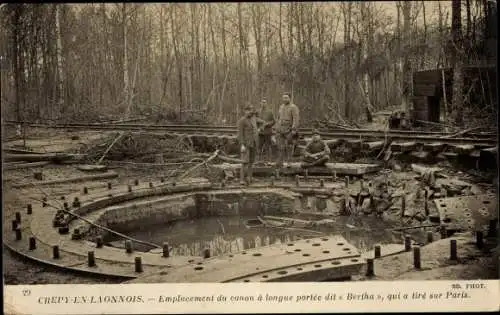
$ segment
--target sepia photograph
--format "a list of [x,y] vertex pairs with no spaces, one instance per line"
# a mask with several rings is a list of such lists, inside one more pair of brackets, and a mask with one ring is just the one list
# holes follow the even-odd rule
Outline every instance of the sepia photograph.
[[[113,285],[183,283],[354,282],[499,279],[498,162],[497,2],[489,0],[442,1],[243,2],[155,3],[0,3],[0,52],[2,140],[3,278],[6,286],[81,284]],[[79,296],[84,304],[99,299],[140,302],[141,296]],[[57,296],[36,297],[39,304],[63,303]],[[375,300],[371,293],[347,294],[351,300]],[[466,293],[453,291],[442,298],[463,298]],[[162,296],[159,302],[173,301],[174,297]],[[284,298],[268,294],[268,302]]]

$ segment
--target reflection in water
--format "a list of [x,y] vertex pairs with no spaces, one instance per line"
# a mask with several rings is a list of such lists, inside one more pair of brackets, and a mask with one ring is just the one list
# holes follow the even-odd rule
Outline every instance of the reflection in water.
[[[317,237],[321,235],[300,231],[296,231],[277,228],[253,228],[249,229],[244,225],[244,221],[255,217],[212,217],[188,221],[181,221],[159,226],[148,226],[146,230],[141,230],[128,233],[131,237],[152,242],[158,244],[168,242],[172,248],[171,255],[189,255],[200,256],[204,248],[210,248],[212,255],[219,255],[236,252],[268,245],[292,242],[301,239]],[[396,236],[387,229],[391,226],[377,218],[369,217],[335,217],[335,222],[332,227],[320,229],[326,234],[340,234],[361,251],[366,251],[372,249],[374,244],[395,243],[401,243],[400,236]],[[152,248],[138,244],[134,244],[135,249],[139,251],[148,251]]]

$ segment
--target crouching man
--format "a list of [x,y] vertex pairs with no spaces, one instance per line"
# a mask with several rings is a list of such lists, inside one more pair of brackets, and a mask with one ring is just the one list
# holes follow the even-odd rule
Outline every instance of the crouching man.
[[254,107],[249,105],[245,107],[245,115],[238,122],[238,139],[240,146],[241,158],[243,162],[240,172],[240,184],[245,184],[245,178],[247,183],[251,183],[253,170],[252,169],[256,156],[258,145],[258,141],[259,137]]
[[329,161],[331,152],[326,142],[322,140],[318,130],[314,130],[311,142],[308,143],[304,151],[303,162],[302,167],[324,166]]

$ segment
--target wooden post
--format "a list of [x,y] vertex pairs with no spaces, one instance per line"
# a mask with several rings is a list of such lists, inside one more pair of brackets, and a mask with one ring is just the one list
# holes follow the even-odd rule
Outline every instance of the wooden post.
[[103,246],[103,237],[101,236],[97,236],[96,239],[96,247],[98,248],[102,248]]
[[18,227],[18,221],[16,220],[12,220],[12,231],[16,231],[16,230]]
[[75,197],[72,205],[74,208],[80,207],[81,204],[79,198],[77,197]]
[[27,207],[27,214],[30,215],[32,214],[32,204],[28,204]]
[[55,245],[51,248],[53,249],[52,253],[53,251],[53,259],[59,259],[60,257],[59,246]]
[[88,189],[89,188],[85,187],[83,189],[83,194],[88,194]]
[[375,245],[374,250],[374,256],[375,260],[376,258],[380,258],[381,256],[381,245]]
[[428,202],[428,192],[426,188],[424,191],[424,212],[426,217],[430,216],[429,215]]
[[203,258],[206,259],[210,258],[211,255],[210,250],[209,248],[205,248],[203,251]]
[[367,261],[367,266],[366,275],[367,277],[371,277],[375,275],[374,272],[374,259],[370,258],[368,258]]
[[296,175],[295,178],[296,186],[299,187],[300,185],[300,179],[299,175]]
[[170,255],[169,248],[169,244],[165,242],[164,244],[163,242],[163,257],[168,258]]
[[29,237],[29,250],[31,251],[36,249],[36,238],[34,237]]
[[88,267],[95,267],[96,265],[95,259],[95,255],[94,251],[88,251]]
[[497,221],[496,219],[492,219],[489,221],[488,236],[489,237],[496,237],[497,235]]
[[401,207],[401,217],[403,217],[405,213],[406,207],[406,195],[404,195],[402,196]]
[[125,245],[126,253],[130,253],[129,254],[133,252],[133,244],[131,240],[125,240]]
[[15,230],[16,240],[17,241],[21,240],[22,238],[22,233],[20,228],[18,226]]
[[448,234],[447,231],[446,226],[442,225],[440,227],[440,233],[441,239],[443,239],[447,238]]
[[427,243],[432,243],[433,241],[433,233],[432,231],[428,231],[427,234]]
[[476,244],[477,248],[482,249],[484,246],[484,239],[483,232],[481,231],[476,231]]
[[412,247],[411,242],[411,236],[409,235],[405,235],[404,243],[405,245],[405,251],[410,251]]
[[135,257],[135,272],[138,273],[142,273],[143,271],[142,261],[141,257]]
[[414,265],[415,269],[421,269],[421,257],[420,246],[417,246],[413,248],[413,255]]
[[451,239],[450,242],[450,260],[455,261],[458,259],[457,250],[457,243],[456,239]]

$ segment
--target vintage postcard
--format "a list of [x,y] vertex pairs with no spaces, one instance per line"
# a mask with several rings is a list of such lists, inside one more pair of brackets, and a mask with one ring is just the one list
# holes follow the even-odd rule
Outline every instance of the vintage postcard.
[[421,311],[499,311],[498,154],[497,1],[452,1],[239,2],[171,3],[0,3],[0,59],[1,81],[4,308],[5,314],[106,314],[354,312],[359,313]]

